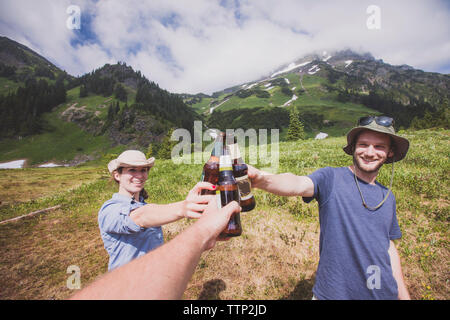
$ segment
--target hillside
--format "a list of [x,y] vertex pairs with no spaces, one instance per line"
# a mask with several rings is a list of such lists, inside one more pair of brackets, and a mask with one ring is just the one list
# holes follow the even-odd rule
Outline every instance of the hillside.
[[[188,108],[178,96],[160,88],[157,84],[145,78],[139,71],[135,71],[124,63],[108,64],[80,77],[72,77],[29,48],[2,36],[0,42],[0,116],[3,125],[0,129],[0,161],[5,161],[23,158],[28,159],[27,166],[49,161],[74,164],[74,159],[92,159],[112,148],[121,149],[129,147],[145,150],[152,143],[158,145],[170,129],[179,127],[192,130],[194,121],[201,117]],[[48,144],[55,145],[65,144],[64,148],[48,148]],[[73,144],[75,136],[86,138]]]
[[[109,157],[104,157],[99,163],[69,168],[30,168],[22,170],[2,170],[0,182],[0,221],[56,205],[62,205],[59,209],[35,217],[0,225],[0,299],[66,299],[75,292],[65,286],[69,277],[67,267],[74,265],[81,269],[81,286],[85,287],[107,271],[108,256],[98,231],[97,214],[101,204],[117,191],[117,186],[110,181],[106,168]],[[243,235],[237,238],[218,243],[215,248],[204,253],[184,295],[184,299],[262,299],[310,300],[319,256],[319,225],[316,201],[306,205],[300,198],[277,196],[254,189],[257,206],[253,211],[242,214]],[[393,191],[397,200],[397,215],[403,236],[396,243],[402,263],[406,284],[413,299],[450,299],[448,287],[449,227],[449,145],[450,131],[440,129],[401,132],[412,143],[407,157],[396,165]],[[291,172],[295,174],[308,174],[322,166],[347,166],[352,160],[342,150],[346,138],[337,138],[280,143],[280,172]],[[182,200],[200,178],[203,164],[177,165],[171,161],[158,159],[145,186],[151,203],[168,203]],[[169,241],[193,222],[181,220],[163,227],[165,241]],[[389,184],[390,164],[381,170],[379,182]]]
[[[333,135],[341,135],[353,125],[360,116],[370,114],[385,114],[393,116],[397,121],[397,128],[407,128],[415,124],[427,114],[440,121],[440,125],[448,127],[449,121],[450,77],[443,74],[424,72],[405,65],[393,66],[375,59],[369,54],[359,54],[348,50],[338,52],[309,55],[284,66],[261,79],[225,89],[210,96],[204,95],[183,95],[184,101],[197,111],[208,117],[208,125],[213,126],[237,128],[264,127],[286,128],[288,124],[289,109],[295,107],[300,111],[300,116],[310,133],[323,131]],[[246,117],[236,118],[236,109],[242,110]],[[274,114],[278,114],[276,124],[271,122]]]
[[114,65],[106,65],[77,79],[78,85],[68,91],[67,103],[56,110],[63,120],[75,122],[86,131],[96,135],[106,134],[115,145],[122,145],[133,144],[145,149],[149,143],[156,141],[160,142],[169,129],[180,127],[192,130],[193,123],[199,116],[185,105],[181,99],[167,91],[162,89],[155,83],[150,81],[127,65],[120,62]]
[[[127,148],[136,148],[146,151],[149,146],[156,151],[171,128],[185,128],[192,132],[194,120],[202,120],[206,127],[224,129],[228,128],[281,129],[280,140],[286,139],[290,110],[296,107],[305,128],[307,138],[312,138],[321,131],[331,136],[342,136],[354,125],[359,117],[369,114],[385,114],[395,117],[397,129],[439,127],[450,128],[449,98],[450,86],[449,76],[435,73],[429,73],[406,66],[392,66],[374,58],[369,54],[359,54],[349,50],[330,53],[312,54],[280,67],[261,79],[227,88],[210,96],[203,94],[173,94],[163,89],[123,62],[111,65],[107,64],[80,77],[73,77],[27,47],[4,37],[0,37],[0,116],[2,123],[0,130],[0,161],[28,159],[27,166],[53,161],[63,164],[74,164],[96,158],[110,150],[118,151]],[[82,141],[74,142],[74,137],[85,137]],[[64,148],[49,148],[48,145],[57,146],[64,145]]]
[[0,94],[4,94],[15,89],[24,84],[25,81],[31,78],[43,78],[49,80],[54,80],[60,76],[62,76],[67,82],[74,78],[72,77],[57,67],[46,59],[27,47],[6,37],[0,36]]

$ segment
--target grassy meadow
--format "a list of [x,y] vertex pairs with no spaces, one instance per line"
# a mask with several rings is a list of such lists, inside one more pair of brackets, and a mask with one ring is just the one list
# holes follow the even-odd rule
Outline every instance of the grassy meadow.
[[[66,299],[75,292],[65,286],[71,274],[66,272],[69,266],[77,265],[81,272],[81,286],[85,287],[107,271],[108,256],[100,237],[97,222],[97,212],[104,201],[110,198],[117,188],[109,179],[106,168],[107,155],[103,161],[67,168],[31,168],[0,171],[0,221],[59,204],[59,209],[21,220],[0,225],[0,299]],[[254,210],[240,215],[244,231],[241,237],[218,243],[216,247],[204,253],[184,295],[184,299],[311,299],[318,259],[319,227],[317,202],[306,204],[299,198],[280,197],[254,189],[257,205]],[[449,299],[449,214],[450,130],[424,130],[402,132],[412,143],[406,159],[396,164],[393,191],[397,199],[397,214],[403,237],[395,242],[401,258],[406,283],[413,299]],[[280,143],[280,155],[279,172],[291,172],[302,176],[324,166],[347,166],[352,160],[341,150],[345,143],[344,137]],[[175,164],[170,160],[157,160],[156,165],[151,171],[146,186],[150,196],[148,202],[167,203],[182,200],[200,178],[202,164]],[[181,220],[163,227],[165,240],[169,241],[194,221]],[[390,164],[380,174],[379,181],[388,186],[390,175]]]

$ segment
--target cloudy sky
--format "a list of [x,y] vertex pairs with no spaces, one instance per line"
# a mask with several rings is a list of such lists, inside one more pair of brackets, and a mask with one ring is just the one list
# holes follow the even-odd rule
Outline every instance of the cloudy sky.
[[[426,71],[450,73],[450,1],[446,0],[351,0],[242,0],[101,0],[97,1],[79,0],[0,0],[0,34],[28,46],[71,74],[77,76],[91,71],[108,63],[125,62],[170,92],[209,93],[265,76],[282,65],[293,61],[308,53],[338,50],[349,48],[361,52],[370,52],[377,58],[394,65],[407,64]],[[71,5],[79,8],[80,15],[72,9]],[[76,29],[78,16],[80,20],[80,28]],[[375,5],[378,9],[374,11],[370,5]]]

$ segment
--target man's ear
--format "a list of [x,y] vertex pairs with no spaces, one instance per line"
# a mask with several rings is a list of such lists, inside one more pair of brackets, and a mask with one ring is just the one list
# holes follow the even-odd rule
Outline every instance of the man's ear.
[[389,149],[391,150],[389,150],[387,158],[389,159],[393,157],[395,153],[395,150],[393,146],[392,148]]

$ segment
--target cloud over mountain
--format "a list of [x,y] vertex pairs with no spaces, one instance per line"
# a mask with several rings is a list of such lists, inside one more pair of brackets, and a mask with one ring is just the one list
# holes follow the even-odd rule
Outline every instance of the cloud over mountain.
[[[0,5],[0,33],[24,44],[55,62],[71,74],[80,75],[109,62],[125,61],[164,88],[176,92],[210,92],[266,75],[282,64],[290,62],[307,53],[348,48],[358,51],[367,51],[391,64],[408,64],[427,71],[450,72],[450,40],[447,33],[450,28],[450,8],[444,0],[420,1],[378,1],[380,29],[368,29],[367,22],[371,15],[367,10],[372,1],[324,1],[266,0],[227,1],[192,0],[188,1],[163,0],[141,1],[134,0],[112,1],[63,0],[59,1],[41,0],[37,1],[15,0],[3,0]],[[81,8],[81,30],[67,29],[66,24],[69,15],[66,11],[71,4]]]

